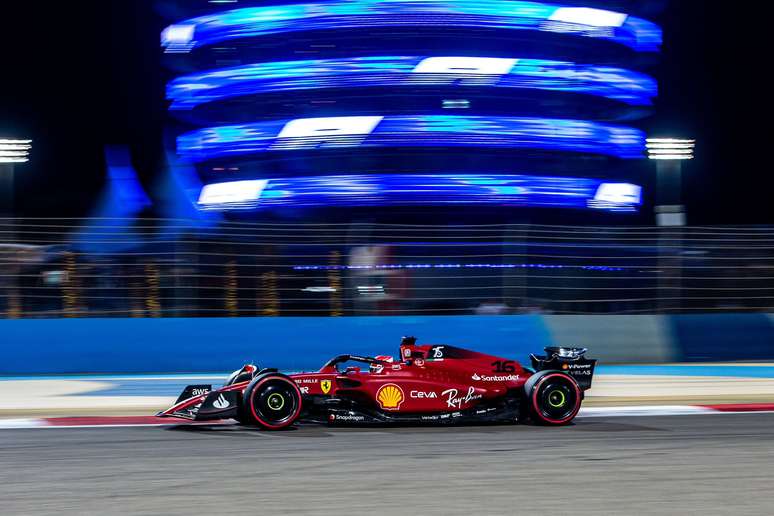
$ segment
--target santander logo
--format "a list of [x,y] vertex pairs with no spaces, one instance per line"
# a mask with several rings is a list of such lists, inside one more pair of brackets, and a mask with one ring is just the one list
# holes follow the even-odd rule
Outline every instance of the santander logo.
[[491,382],[507,382],[518,381],[521,377],[518,375],[492,375],[490,376],[486,375],[482,376],[476,373],[472,375],[472,380],[476,381]]

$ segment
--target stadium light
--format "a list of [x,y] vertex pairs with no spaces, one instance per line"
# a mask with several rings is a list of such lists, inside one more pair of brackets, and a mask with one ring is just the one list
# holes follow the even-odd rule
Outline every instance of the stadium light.
[[[0,216],[14,216],[14,181],[15,165],[28,162],[33,141],[29,140],[13,139],[0,137]],[[13,242],[15,233],[11,225],[9,229],[0,239]]]
[[695,140],[669,137],[646,138],[646,147],[649,159],[656,161],[657,183],[657,188],[655,212],[658,226],[667,227],[676,227],[685,226],[687,222],[686,208],[683,203],[682,195],[683,183],[682,165],[685,161],[694,159]]
[[649,159],[654,160],[690,160],[694,158],[695,140],[668,138],[650,138],[645,141]]
[[25,163],[29,161],[29,156],[32,145],[32,140],[4,139],[0,139],[0,163],[12,164],[17,163]]

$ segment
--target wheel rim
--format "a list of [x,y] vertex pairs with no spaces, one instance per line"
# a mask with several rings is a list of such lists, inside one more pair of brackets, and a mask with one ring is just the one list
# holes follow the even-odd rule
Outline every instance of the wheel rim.
[[275,392],[268,396],[267,400],[267,404],[270,410],[277,412],[282,410],[286,403],[285,398],[282,394]]
[[552,390],[548,395],[548,401],[550,406],[554,409],[558,409],[563,408],[566,404],[567,399],[565,394],[560,390]]
[[299,400],[294,386],[282,379],[273,379],[268,381],[253,392],[251,401],[256,415],[262,422],[275,426],[281,426],[286,423],[290,423],[295,418],[299,404]]
[[550,422],[564,422],[572,418],[577,411],[579,399],[579,393],[574,384],[569,380],[560,376],[548,378],[546,382],[540,386],[536,394],[536,404],[542,418]]

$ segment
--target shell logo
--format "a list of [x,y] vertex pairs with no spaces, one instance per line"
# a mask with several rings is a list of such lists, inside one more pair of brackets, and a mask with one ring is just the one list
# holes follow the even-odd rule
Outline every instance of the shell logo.
[[377,393],[376,398],[381,408],[385,410],[398,411],[405,400],[405,395],[402,389],[398,386],[394,384],[387,384],[382,386]]

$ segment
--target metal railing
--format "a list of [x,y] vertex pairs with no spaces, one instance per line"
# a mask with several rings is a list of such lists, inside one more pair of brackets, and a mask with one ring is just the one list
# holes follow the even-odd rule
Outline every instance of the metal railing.
[[774,227],[696,227],[684,228],[505,225],[447,226],[352,224],[274,224],[225,222],[208,228],[186,220],[127,220],[107,219],[67,220],[0,220],[0,318],[95,317],[158,317],[446,314],[552,313],[557,314],[627,314],[772,311],[774,307]]

